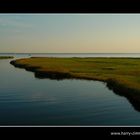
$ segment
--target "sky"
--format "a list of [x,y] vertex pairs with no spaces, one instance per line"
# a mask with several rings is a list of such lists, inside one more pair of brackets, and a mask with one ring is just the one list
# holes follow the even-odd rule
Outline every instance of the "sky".
[[140,14],[0,14],[0,53],[140,53]]

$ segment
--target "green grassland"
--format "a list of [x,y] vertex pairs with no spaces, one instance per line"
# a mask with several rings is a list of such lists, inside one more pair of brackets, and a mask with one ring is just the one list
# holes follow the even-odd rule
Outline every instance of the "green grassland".
[[127,97],[127,98],[134,106],[134,108],[140,111],[140,59],[138,58],[75,58],[62,58],[36,57],[33,57],[29,58],[20,59],[12,61],[11,60],[11,64],[15,66],[15,67],[24,68],[29,71],[30,71],[34,72],[36,77],[41,78],[43,78],[60,79],[70,78],[79,79],[96,80],[105,82],[108,88],[112,89],[116,94]]
[[44,76],[50,74],[48,75],[53,75],[54,78],[60,75],[64,78],[77,78],[82,79],[97,80],[107,82],[108,85],[109,83],[110,88],[114,85],[129,91],[138,92],[140,93],[140,59],[136,58],[57,58],[37,57],[34,57],[30,58],[26,58],[13,61],[10,63],[18,67],[22,67],[28,70],[33,71],[36,73],[40,73]]

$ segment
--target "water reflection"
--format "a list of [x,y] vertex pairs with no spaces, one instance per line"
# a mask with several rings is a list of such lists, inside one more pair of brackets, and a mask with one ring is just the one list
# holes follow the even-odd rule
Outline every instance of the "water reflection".
[[117,95],[122,96],[127,98],[127,99],[131,104],[134,108],[135,110],[140,112],[140,94],[136,93],[136,94],[132,91],[130,90],[128,94],[128,91],[122,90],[118,88],[112,87],[111,85],[107,84],[107,87],[111,90]]
[[[124,91],[122,91],[116,88],[109,86],[111,85],[106,84],[109,89],[113,91],[116,95],[122,96],[127,98],[127,99],[131,104],[134,108],[135,110],[140,112],[140,94],[133,94],[133,90],[130,95],[129,93],[128,93]],[[71,77],[64,77],[64,75],[54,75],[52,74],[42,75],[38,73],[34,73],[35,78],[43,79],[47,78],[53,80],[58,80],[71,79],[75,79]]]

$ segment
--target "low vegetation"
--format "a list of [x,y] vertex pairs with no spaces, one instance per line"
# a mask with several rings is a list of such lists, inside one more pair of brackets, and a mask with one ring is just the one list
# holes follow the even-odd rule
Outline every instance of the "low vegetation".
[[38,57],[30,57],[32,58],[27,58],[11,61],[11,65],[12,64],[17,67],[24,68],[27,70],[35,72],[35,76],[39,78],[43,78],[47,77],[53,79],[76,78],[79,79],[97,80],[106,82],[108,87],[116,92],[123,93],[123,95],[132,96],[134,100],[135,99],[140,102],[140,59],[136,58],[55,58],[51,57],[53,58],[42,57],[44,58]]

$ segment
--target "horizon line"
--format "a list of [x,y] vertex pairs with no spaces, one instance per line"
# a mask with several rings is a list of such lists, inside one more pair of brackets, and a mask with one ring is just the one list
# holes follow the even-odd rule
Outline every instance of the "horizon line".
[[97,52],[93,53],[95,52],[91,53],[92,52],[88,53],[89,52],[83,53],[85,52],[81,53],[78,53],[74,52],[76,53],[70,52],[71,53],[65,52],[61,52],[63,53],[57,52],[51,52],[43,53],[45,52],[41,53],[29,52],[23,53],[25,52],[21,53],[23,52],[0,52],[0,54],[139,54],[140,52],[126,52],[128,53],[124,52],[120,52],[122,53],[117,52],[113,53],[115,52],[108,52],[110,53],[104,52],[106,53],[103,52],[99,53],[101,52]]

